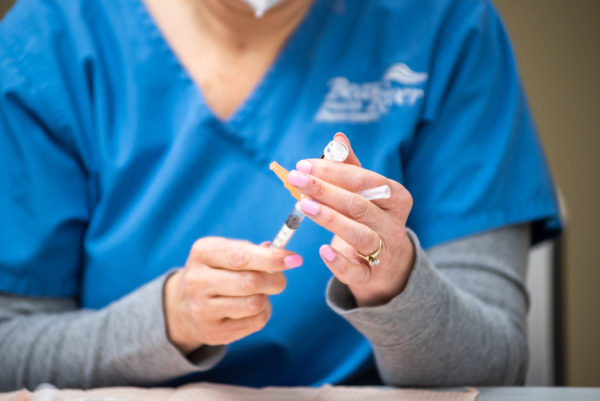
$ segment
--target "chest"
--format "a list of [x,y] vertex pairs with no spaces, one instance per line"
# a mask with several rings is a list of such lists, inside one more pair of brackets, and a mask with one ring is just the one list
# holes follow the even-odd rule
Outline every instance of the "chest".
[[154,0],[144,1],[155,22],[181,66],[199,90],[206,106],[221,120],[225,120],[235,112],[249,96],[260,81],[278,55],[286,40],[297,24],[296,20],[267,35],[252,35],[229,28],[224,28],[224,24],[206,14],[203,10],[176,3],[165,7],[165,3]]
[[204,101],[214,114],[222,120],[226,120],[243,104],[266,73],[276,56],[276,49],[264,49],[256,50],[252,49],[236,51],[206,48],[202,51],[195,51],[188,46],[182,45],[175,48],[180,61],[196,85],[200,90]]

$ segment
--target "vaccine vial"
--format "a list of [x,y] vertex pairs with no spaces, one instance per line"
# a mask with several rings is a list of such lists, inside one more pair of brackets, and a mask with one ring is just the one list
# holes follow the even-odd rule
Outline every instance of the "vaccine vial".
[[323,152],[323,159],[339,162],[345,161],[348,156],[349,152],[348,147],[344,143],[333,140],[333,141],[329,142],[325,148]]

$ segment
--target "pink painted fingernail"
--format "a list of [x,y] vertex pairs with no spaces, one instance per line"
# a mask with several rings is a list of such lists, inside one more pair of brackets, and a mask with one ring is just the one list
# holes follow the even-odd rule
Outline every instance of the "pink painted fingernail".
[[293,171],[290,171],[287,178],[289,182],[293,185],[297,187],[302,187],[306,184],[307,180],[307,177],[303,174],[295,170],[291,170]]
[[308,173],[310,173],[312,169],[312,167],[311,163],[305,160],[300,160],[296,165],[296,169],[303,172]]
[[328,245],[322,245],[319,250],[320,255],[326,260],[329,262],[335,261],[334,260],[336,256],[336,255],[333,249]]
[[295,255],[291,255],[284,258],[284,263],[287,268],[293,268],[301,266],[303,264],[303,260],[301,256],[296,254]]
[[264,247],[269,247],[271,245],[271,241],[265,241],[261,243],[260,242],[259,246]]
[[320,207],[318,203],[310,199],[306,198],[305,198],[301,200],[300,204],[302,211],[310,215],[316,215],[319,211]]
[[339,132],[334,135],[334,139],[338,139],[336,138],[341,137],[342,139],[342,141],[344,141],[348,144],[350,144],[350,142],[348,138],[344,133],[340,132]]

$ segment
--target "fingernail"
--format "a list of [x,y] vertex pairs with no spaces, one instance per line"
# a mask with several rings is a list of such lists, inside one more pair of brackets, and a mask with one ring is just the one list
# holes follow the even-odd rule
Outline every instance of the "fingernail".
[[291,170],[293,171],[290,171],[287,178],[289,182],[293,185],[297,187],[302,187],[306,184],[307,180],[307,177],[303,174],[295,170]]
[[284,263],[287,268],[293,268],[301,266],[303,262],[303,260],[301,256],[296,254],[297,255],[291,255],[284,258]]
[[340,138],[342,138],[342,141],[344,141],[348,144],[350,143],[349,139],[347,137],[344,133],[340,132],[339,132],[334,135],[334,140]]
[[319,250],[320,255],[326,260],[329,262],[331,262],[335,259],[336,255],[332,248],[328,245],[322,245]]
[[301,200],[300,204],[302,211],[310,215],[315,215],[319,212],[320,207],[318,203],[310,199],[305,198]]
[[258,245],[262,247],[267,247],[271,245],[271,241],[265,241],[261,243]]
[[310,173],[312,169],[312,167],[311,163],[305,160],[300,160],[296,165],[296,169],[303,172],[308,173]]

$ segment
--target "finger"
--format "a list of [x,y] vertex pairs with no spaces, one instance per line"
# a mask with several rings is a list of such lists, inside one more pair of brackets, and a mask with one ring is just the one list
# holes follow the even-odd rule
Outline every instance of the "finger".
[[304,193],[304,186],[311,183],[314,178],[319,178],[325,181],[354,193],[386,185],[390,188],[390,197],[386,199],[379,199],[372,202],[384,209],[389,210],[400,207],[406,207],[406,202],[409,202],[409,206],[412,206],[412,199],[409,193],[400,183],[389,179],[375,172],[353,165],[318,159],[306,159],[298,162],[296,166],[296,170],[304,174],[306,180],[302,180],[298,177],[293,177],[294,172],[291,178],[288,174],[288,181]]
[[334,135],[334,140],[339,141],[343,143],[348,147],[349,153],[344,163],[351,164],[360,167],[362,166],[359,160],[354,152],[352,148],[349,140],[346,135],[341,132],[339,132]]
[[379,248],[380,239],[380,235],[368,226],[347,217],[335,210],[327,206],[306,198],[299,202],[303,212],[307,215],[315,222],[340,237],[358,251],[364,254],[371,254]]
[[227,297],[223,296],[211,297],[208,301],[207,313],[209,318],[218,320],[226,318],[237,319],[254,316],[262,312],[267,309],[269,305],[269,301],[267,295],[257,294],[257,295],[238,297]]
[[289,182],[299,187],[304,195],[308,195],[319,202],[332,208],[352,219],[367,225],[378,231],[382,228],[381,226],[389,221],[386,215],[386,212],[372,202],[360,195],[329,183],[317,177],[306,175],[293,169],[288,176]]
[[185,279],[186,294],[197,302],[201,302],[200,297],[210,297],[221,296],[240,297],[260,294],[269,295],[273,295],[281,293],[285,289],[286,283],[286,279],[282,272],[268,273],[250,270],[246,271],[235,271],[207,267],[207,268],[190,269],[187,273]]
[[190,253],[190,257],[195,261],[214,267],[231,270],[250,270],[268,272],[275,272],[297,267],[301,265],[303,261],[300,256],[284,249],[262,247],[251,243],[247,241],[233,240],[217,237],[205,237],[195,242]]
[[337,252],[343,255],[352,262],[356,264],[363,264],[367,263],[363,259],[359,257],[354,248],[340,237],[338,236],[334,236],[331,242],[330,246],[334,248]]
[[369,267],[362,263],[358,263],[348,258],[332,247],[328,245],[322,245],[319,250],[320,255],[326,265],[337,278],[343,283],[349,285],[359,285],[368,281],[371,275],[371,271]]
[[230,333],[230,337],[229,342],[236,341],[262,329],[268,321],[271,315],[272,307],[268,303],[268,307],[263,311],[256,315],[242,318],[240,319],[234,319],[226,318],[221,322],[222,331],[226,333]]
[[297,170],[310,175],[317,177],[353,192],[358,192],[367,189],[387,184],[389,180],[385,177],[373,171],[365,169],[356,165],[345,163],[341,163],[324,159],[305,159],[299,161],[296,165]]

